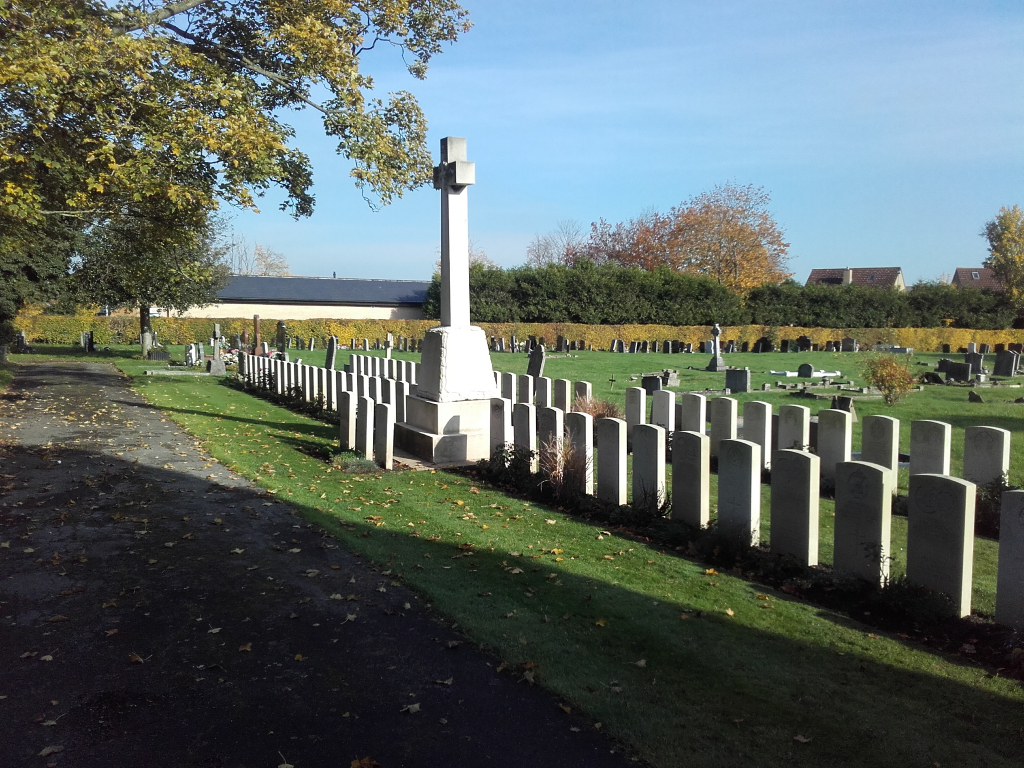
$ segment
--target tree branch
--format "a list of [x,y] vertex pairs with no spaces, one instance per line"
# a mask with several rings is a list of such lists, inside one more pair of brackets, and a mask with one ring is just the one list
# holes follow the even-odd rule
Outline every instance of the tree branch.
[[193,45],[188,47],[223,61],[229,59],[251,71],[285,87],[299,100],[326,115],[329,111],[303,94],[301,88],[297,86],[285,78],[260,66],[246,57],[231,50],[215,42],[198,37],[168,22],[161,22],[161,26],[184,38],[193,41]]
[[179,0],[146,14],[129,26],[119,26],[111,28],[116,36],[138,30],[150,25],[159,23],[174,16],[211,1],[209,0]]

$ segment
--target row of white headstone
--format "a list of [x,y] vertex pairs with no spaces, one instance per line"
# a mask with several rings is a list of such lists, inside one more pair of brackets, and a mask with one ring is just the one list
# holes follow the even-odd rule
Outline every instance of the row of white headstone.
[[[818,453],[809,452],[810,411],[804,406],[783,405],[780,409],[778,447],[772,455],[772,405],[755,401],[744,404],[743,440],[737,438],[737,400],[688,393],[654,392],[649,425],[644,389],[627,389],[627,419],[593,418],[587,413],[565,412],[562,396],[547,403],[542,395],[529,402],[532,382],[520,376],[515,400],[506,396],[492,400],[491,446],[508,442],[525,451],[538,452],[570,440],[584,470],[579,476],[579,491],[619,505],[627,503],[627,453],[633,453],[631,485],[633,506],[662,506],[667,502],[666,467],[670,434],[672,477],[670,515],[689,524],[704,528],[710,521],[710,468],[712,455],[718,458],[718,526],[755,545],[760,542],[762,469],[771,465],[771,552],[792,556],[807,566],[818,564],[819,492],[823,478],[835,485],[834,571],[883,585],[889,578],[892,499],[899,460],[899,420],[884,416],[867,416],[863,421],[861,461],[851,461],[852,421],[850,413],[829,409],[818,412]],[[961,616],[970,614],[973,561],[975,496],[977,486],[1004,477],[1009,467],[1010,432],[992,427],[969,427],[965,432],[964,479],[949,476],[951,425],[923,419],[912,423],[906,572],[909,580],[949,595]],[[998,622],[1024,628],[1024,491],[1009,491],[1003,494],[996,613]],[[554,392],[570,392],[568,380],[557,380]],[[502,375],[502,395],[511,394],[511,380]],[[580,382],[571,391],[590,392],[589,383]],[[540,379],[537,393],[547,393],[551,385]],[[596,446],[596,486],[593,471]]]
[[[599,418],[571,410],[579,398],[591,398],[591,383],[496,373],[496,383],[503,396],[492,398],[490,429],[491,450],[507,444],[532,452],[571,440],[582,468],[579,491],[619,505],[627,503],[630,479],[633,505],[661,506],[669,500],[666,479],[667,450],[671,434],[672,489],[670,515],[695,527],[706,527],[710,519],[710,467],[713,454],[718,460],[718,525],[755,545],[760,543],[761,479],[771,447],[772,410],[770,404],[755,401],[744,404],[743,439],[737,439],[737,401],[729,397],[706,400],[699,394],[654,393],[649,425],[644,389],[627,389],[627,419]],[[818,454],[808,452],[810,415],[807,407],[786,405],[780,407],[778,446],[772,457],[770,551],[794,557],[806,565],[818,564],[819,490],[822,477],[835,483],[834,570],[881,584],[889,578],[891,509],[898,463],[899,421],[882,415],[863,419],[861,461],[850,461],[851,425],[847,411],[819,411]],[[950,595],[961,615],[969,615],[973,564],[975,484],[1002,476],[1009,464],[1009,432],[987,427],[969,427],[965,440],[965,479],[949,477],[950,425],[931,421],[912,422],[907,555],[907,579]],[[340,447],[389,468],[393,461],[394,424],[405,420],[405,400],[415,386],[416,366],[382,358],[354,356],[347,372],[247,355],[240,360],[240,375],[253,386],[273,385],[277,394],[300,391],[307,402],[323,395],[325,407],[339,413]],[[1024,491],[1008,491],[1003,497],[995,620],[1024,628]],[[627,476],[627,454],[633,452],[632,477]]]
[[390,469],[393,461],[394,439],[394,424],[405,421],[405,406],[407,397],[415,392],[419,363],[353,354],[345,370],[336,370],[273,358],[239,353],[239,375],[248,385],[269,390],[279,395],[292,394],[307,402],[320,402],[324,409],[339,414],[340,449],[354,452],[362,458],[375,461],[379,466]]

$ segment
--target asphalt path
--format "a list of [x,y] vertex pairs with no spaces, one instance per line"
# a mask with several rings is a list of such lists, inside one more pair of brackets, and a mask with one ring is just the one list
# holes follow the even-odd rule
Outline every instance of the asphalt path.
[[274,768],[501,766],[520,768],[638,765],[588,721],[566,712],[555,698],[506,670],[428,608],[427,600],[340,546],[327,532],[304,522],[290,507],[208,457],[194,440],[131,389],[127,380],[109,365],[68,362],[23,365],[0,403],[0,766]]

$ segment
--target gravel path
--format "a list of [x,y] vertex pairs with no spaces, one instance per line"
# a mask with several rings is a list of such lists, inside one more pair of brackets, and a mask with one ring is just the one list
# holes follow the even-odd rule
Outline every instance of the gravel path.
[[337,545],[327,533],[303,522],[291,509],[205,455],[194,440],[144,401],[112,367],[99,364],[51,363],[24,365],[0,405],[0,766],[131,767],[163,766],[336,768],[340,766],[505,766],[520,768],[637,765],[589,724],[565,713],[545,692],[514,679],[423,606],[423,599]]

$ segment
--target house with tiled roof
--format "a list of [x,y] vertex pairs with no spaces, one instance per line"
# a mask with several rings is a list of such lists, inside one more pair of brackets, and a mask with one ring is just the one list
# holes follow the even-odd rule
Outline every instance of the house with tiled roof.
[[852,285],[864,287],[874,287],[895,289],[901,291],[906,291],[906,284],[901,267],[855,268],[835,269],[813,269],[805,284],[842,285]]
[[968,287],[981,289],[1001,293],[1005,292],[1005,288],[1001,282],[995,275],[992,269],[987,267],[956,268],[951,284],[959,288]]
[[333,319],[424,319],[423,307],[430,281],[352,279],[288,276],[248,276],[236,275],[228,278],[226,285],[218,293],[216,302],[204,307],[195,307],[180,314],[185,317],[224,318],[250,318],[254,315],[265,317],[294,320],[328,318]]

